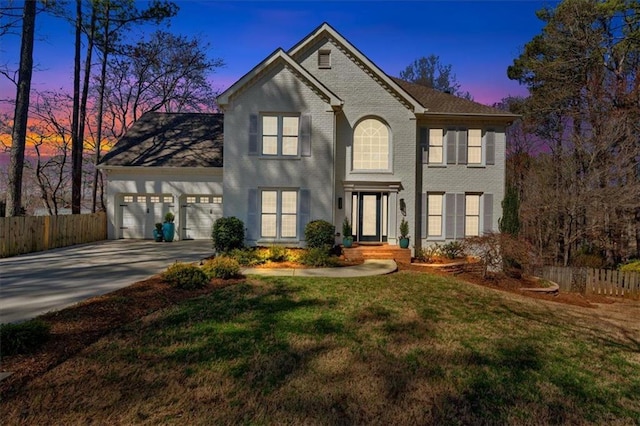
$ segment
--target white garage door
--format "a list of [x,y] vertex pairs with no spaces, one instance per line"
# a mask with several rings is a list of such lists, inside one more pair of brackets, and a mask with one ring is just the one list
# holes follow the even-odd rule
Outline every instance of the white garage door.
[[211,232],[213,224],[217,218],[222,217],[222,196],[200,195],[186,196],[182,205],[182,217],[184,218],[182,230],[182,239],[207,239],[211,238]]
[[153,238],[153,231],[156,222],[163,222],[165,213],[173,210],[173,196],[164,194],[130,194],[122,196],[121,211],[121,237],[135,239],[149,239]]

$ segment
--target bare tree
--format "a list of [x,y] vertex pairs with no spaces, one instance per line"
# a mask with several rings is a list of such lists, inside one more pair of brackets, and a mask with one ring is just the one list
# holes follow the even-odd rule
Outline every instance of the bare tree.
[[546,24],[542,32],[526,45],[524,51],[509,69],[509,77],[529,86],[531,96],[524,102],[525,121],[538,139],[544,142],[531,166],[525,171],[526,179],[517,179],[523,194],[521,213],[525,216],[524,227],[540,249],[553,254],[553,261],[569,264],[582,247],[593,247],[611,265],[628,256],[638,249],[633,233],[633,226],[640,197],[640,183],[637,166],[640,159],[640,135],[637,130],[640,117],[640,40],[637,36],[640,25],[640,5],[635,1],[565,0],[554,9],[543,9],[538,15]]
[[417,59],[407,66],[404,70],[400,72],[399,77],[404,80],[458,96],[469,100],[473,99],[470,93],[462,91],[455,75],[452,70],[452,64],[443,64],[438,56],[432,54],[427,57],[422,57]]
[[36,1],[24,1],[23,22],[20,56],[20,61],[13,129],[8,181],[9,185],[6,206],[6,216],[15,216],[21,214],[22,200],[22,184],[28,115],[30,90],[33,65],[33,52],[36,12]]
[[190,39],[160,31],[153,34],[149,41],[144,41],[132,46],[127,46],[121,55],[114,56],[109,64],[107,89],[108,101],[106,105],[108,109],[107,114],[112,125],[112,136],[117,139],[141,116],[147,111],[187,112],[215,111],[215,94],[207,76],[224,63],[221,59],[209,59],[207,55],[207,46],[201,44],[200,39]]

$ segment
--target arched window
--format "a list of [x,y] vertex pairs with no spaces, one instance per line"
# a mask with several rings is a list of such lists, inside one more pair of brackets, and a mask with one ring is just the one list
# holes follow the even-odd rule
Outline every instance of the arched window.
[[353,170],[389,170],[389,131],[387,126],[379,120],[374,118],[369,118],[360,122],[357,126],[354,132],[353,143]]

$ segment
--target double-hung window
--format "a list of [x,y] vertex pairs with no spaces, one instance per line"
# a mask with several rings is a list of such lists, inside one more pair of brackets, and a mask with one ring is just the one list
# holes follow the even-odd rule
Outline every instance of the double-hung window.
[[262,155],[269,156],[297,156],[299,153],[299,116],[279,115],[262,115]]
[[429,154],[428,158],[429,164],[443,164],[443,143],[444,139],[443,134],[443,129],[439,128],[429,128],[429,146],[428,150]]
[[480,233],[480,194],[465,194],[465,236],[478,236]]
[[261,223],[261,237],[266,238],[297,238],[297,218],[298,192],[294,190],[262,190],[260,199]]
[[478,165],[482,164],[482,129],[469,129],[468,132],[467,160],[467,164],[474,165]]
[[441,237],[443,233],[442,227],[443,223],[443,194],[435,193],[429,193],[427,200],[428,217],[427,220],[427,237]]

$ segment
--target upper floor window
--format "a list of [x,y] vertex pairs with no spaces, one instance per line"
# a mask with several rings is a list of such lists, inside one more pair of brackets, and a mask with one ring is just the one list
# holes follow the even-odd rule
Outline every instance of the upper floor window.
[[298,156],[299,121],[299,117],[295,116],[275,115],[262,115],[262,155]]
[[443,164],[443,129],[439,128],[430,128],[429,131],[429,164]]
[[468,144],[467,149],[468,153],[467,157],[467,164],[482,164],[482,133],[481,129],[468,129]]
[[370,118],[362,121],[358,124],[354,132],[353,143],[353,170],[389,170],[389,165],[390,149],[389,132],[388,127],[378,119]]

